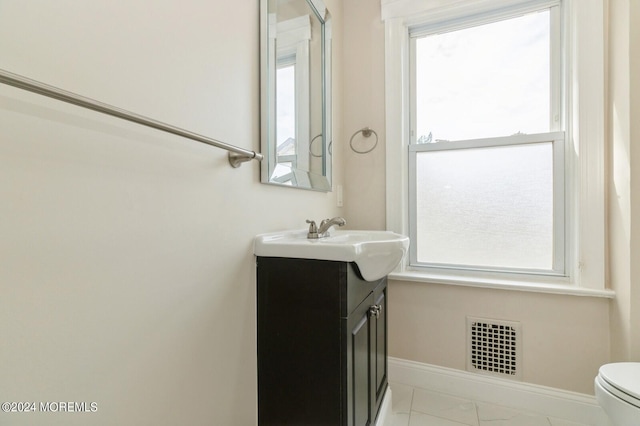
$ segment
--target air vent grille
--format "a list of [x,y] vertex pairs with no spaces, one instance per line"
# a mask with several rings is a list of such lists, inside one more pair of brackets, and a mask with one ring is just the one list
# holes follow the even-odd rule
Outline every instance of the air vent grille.
[[519,353],[520,329],[520,324],[516,322],[511,322],[489,319],[467,317],[468,355],[467,370],[480,373],[515,379],[520,379],[521,366]]

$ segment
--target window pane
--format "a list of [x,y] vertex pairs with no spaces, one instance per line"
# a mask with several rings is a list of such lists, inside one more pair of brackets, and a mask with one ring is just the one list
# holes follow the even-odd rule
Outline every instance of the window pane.
[[295,65],[279,67],[277,70],[276,79],[276,136],[278,151],[287,152],[291,150],[295,154],[295,139],[296,135],[295,120],[296,111],[295,106]]
[[521,133],[528,134],[550,132],[550,12],[545,11],[479,26],[416,39],[416,140],[420,142],[443,140],[459,140],[506,136]]
[[416,152],[416,169],[417,259],[419,263],[452,264],[469,266],[551,270],[553,265],[553,164],[552,142],[532,144],[439,151]]

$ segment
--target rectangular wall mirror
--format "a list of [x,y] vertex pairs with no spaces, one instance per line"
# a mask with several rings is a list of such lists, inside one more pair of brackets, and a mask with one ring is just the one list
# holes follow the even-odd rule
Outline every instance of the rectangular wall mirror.
[[322,191],[331,191],[332,138],[331,109],[331,21],[330,14],[321,0],[261,0],[260,22],[261,32],[261,150],[265,157],[261,165],[261,181],[265,183]]

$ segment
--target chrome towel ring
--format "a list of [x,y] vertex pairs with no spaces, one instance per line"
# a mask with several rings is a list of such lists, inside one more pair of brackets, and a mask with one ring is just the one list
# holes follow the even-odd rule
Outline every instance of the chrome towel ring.
[[[372,129],[368,127],[363,128],[358,130],[351,136],[350,141],[350,146],[353,151],[359,154],[365,154],[370,152],[375,149],[378,143],[379,139],[378,134]],[[358,133],[362,133],[363,137],[368,138],[373,134],[375,135],[375,142],[371,148],[367,150],[358,150],[354,148],[353,143],[354,138]]]

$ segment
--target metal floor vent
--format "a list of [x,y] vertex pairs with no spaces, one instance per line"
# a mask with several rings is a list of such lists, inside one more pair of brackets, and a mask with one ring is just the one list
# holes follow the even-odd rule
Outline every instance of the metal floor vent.
[[520,323],[480,318],[467,317],[467,370],[474,372],[507,378],[521,380],[521,375],[520,339],[521,331]]

